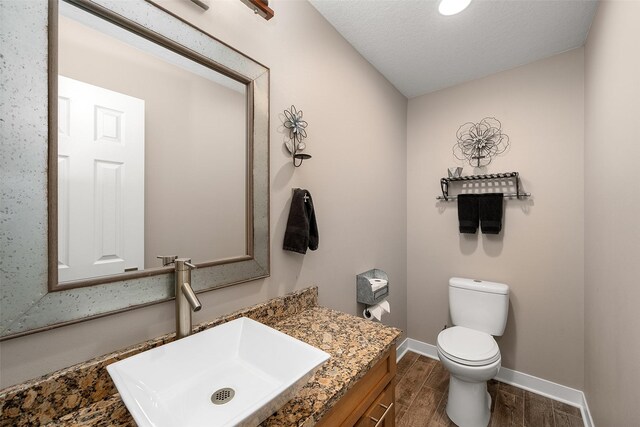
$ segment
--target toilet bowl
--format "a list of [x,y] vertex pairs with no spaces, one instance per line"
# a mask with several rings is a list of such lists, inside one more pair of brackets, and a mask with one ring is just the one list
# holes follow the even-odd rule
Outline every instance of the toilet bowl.
[[449,282],[449,304],[451,319],[455,326],[442,330],[437,337],[437,350],[440,361],[450,374],[448,398],[446,410],[448,417],[460,427],[487,427],[490,417],[491,398],[487,391],[487,381],[497,375],[501,365],[501,357],[500,350],[493,336],[499,336],[503,334],[506,324],[509,299],[509,290],[508,285],[472,279],[451,278]]
[[450,373],[449,390],[446,412],[450,419],[460,427],[487,427],[490,417],[491,398],[487,391],[487,381],[497,375],[501,365],[501,356],[497,344],[491,335],[463,327],[457,326],[443,330],[439,335],[437,342],[437,350],[440,361]]

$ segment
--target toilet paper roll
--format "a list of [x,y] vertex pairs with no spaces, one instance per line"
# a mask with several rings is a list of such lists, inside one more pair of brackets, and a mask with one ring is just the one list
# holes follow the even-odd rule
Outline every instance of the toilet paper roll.
[[372,288],[373,293],[374,292],[383,287],[387,285],[388,281],[383,279],[380,279],[372,278],[368,280]]
[[382,317],[384,313],[390,313],[390,307],[389,303],[386,299],[375,305],[371,306],[367,308],[363,311],[363,318],[370,320],[375,318],[376,320],[381,321]]

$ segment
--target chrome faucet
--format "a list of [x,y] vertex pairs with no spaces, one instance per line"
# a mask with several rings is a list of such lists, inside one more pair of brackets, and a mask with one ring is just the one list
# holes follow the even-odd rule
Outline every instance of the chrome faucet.
[[157,258],[161,259],[164,266],[171,264],[175,264],[175,302],[176,324],[176,340],[192,334],[192,309],[195,313],[200,310],[202,306],[191,286],[191,270],[197,267],[191,263],[191,258],[179,258],[176,256],[158,256]]

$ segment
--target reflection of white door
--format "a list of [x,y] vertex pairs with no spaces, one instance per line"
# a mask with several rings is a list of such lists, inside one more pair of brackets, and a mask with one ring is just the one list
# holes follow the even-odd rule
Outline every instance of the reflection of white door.
[[59,75],[58,176],[58,276],[60,282],[113,274],[136,268],[142,271],[144,259],[144,101],[139,99],[65,77]]

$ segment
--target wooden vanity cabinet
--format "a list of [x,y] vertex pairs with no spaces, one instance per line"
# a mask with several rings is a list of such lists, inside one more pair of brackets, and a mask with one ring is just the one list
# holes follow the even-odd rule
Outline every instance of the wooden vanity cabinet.
[[321,427],[395,427],[395,386],[396,364],[396,349],[394,345],[373,368],[352,387],[347,393],[315,426]]

